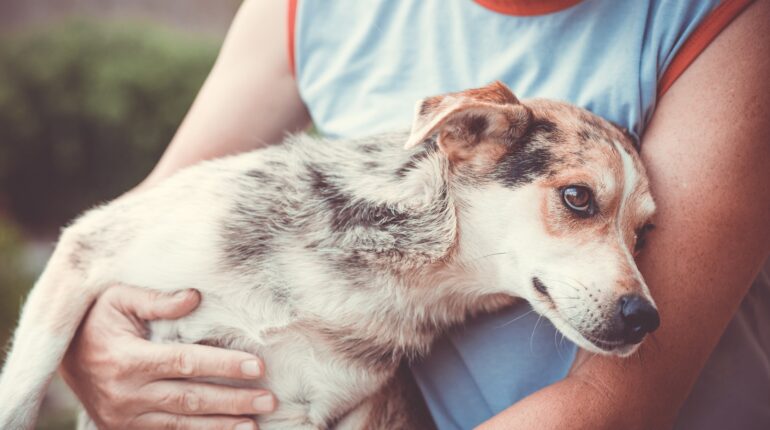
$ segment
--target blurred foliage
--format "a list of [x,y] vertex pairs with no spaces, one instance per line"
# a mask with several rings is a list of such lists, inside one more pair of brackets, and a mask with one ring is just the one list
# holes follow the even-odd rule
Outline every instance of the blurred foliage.
[[74,21],[44,30],[14,36],[0,43],[0,200],[13,217],[27,229],[48,231],[66,222],[78,213],[97,202],[111,199],[135,185],[148,173],[172,137],[214,61],[218,47],[217,43],[143,24]]
[[[0,211],[0,269],[0,345],[7,345],[26,293],[33,283],[35,274],[30,273],[29,248],[23,241],[19,228],[36,233],[50,233],[88,207],[98,202],[111,199],[135,185],[147,175],[172,137],[214,61],[218,47],[217,41],[169,31],[157,26],[143,24],[73,21],[53,27],[26,31],[0,41]],[[75,428],[70,402],[60,381],[56,381],[44,403],[37,429]],[[20,226],[3,220],[1,215],[8,215],[19,222]]]
[[[7,346],[18,316],[26,291],[31,287],[33,280],[32,274],[26,272],[22,259],[23,242],[17,228],[11,224],[0,219],[0,345]],[[4,353],[0,353],[0,364],[3,360]]]

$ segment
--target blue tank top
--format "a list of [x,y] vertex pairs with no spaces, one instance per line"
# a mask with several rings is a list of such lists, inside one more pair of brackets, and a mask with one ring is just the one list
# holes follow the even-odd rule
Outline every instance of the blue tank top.
[[[332,137],[353,137],[409,128],[415,101],[423,97],[481,86],[498,79],[508,84],[520,98],[543,97],[563,100],[584,107],[626,128],[638,139],[652,115],[658,97],[719,31],[750,2],[742,0],[703,0],[699,1],[661,0],[544,0],[536,1],[488,0],[300,0],[290,4],[290,60],[301,95],[319,132]],[[529,394],[564,377],[572,363],[576,347],[561,337],[546,319],[539,319],[525,304],[491,315],[482,316],[439,341],[430,357],[412,368],[437,425],[442,429],[467,429],[475,426]],[[748,329],[756,320],[732,323],[725,336],[741,344],[762,345],[748,352],[756,377],[747,378],[760,402],[728,406],[734,410],[724,416],[732,427],[742,419],[770,421],[770,368],[765,351],[770,351],[770,333],[757,333]],[[704,428],[718,428],[719,421],[691,403],[708,404],[697,395],[719,386],[719,390],[729,389],[729,383],[742,378],[731,374],[722,385],[701,381],[682,413],[680,426],[705,420]],[[746,300],[753,303],[770,303],[770,287],[758,286]],[[711,361],[729,362],[733,357],[718,349]]]

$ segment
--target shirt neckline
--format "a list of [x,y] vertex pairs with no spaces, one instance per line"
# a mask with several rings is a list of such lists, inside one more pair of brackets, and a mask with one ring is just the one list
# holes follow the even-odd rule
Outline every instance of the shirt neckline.
[[508,15],[521,16],[526,16],[543,15],[561,11],[577,4],[583,0],[475,0],[475,2],[484,7],[495,12]]

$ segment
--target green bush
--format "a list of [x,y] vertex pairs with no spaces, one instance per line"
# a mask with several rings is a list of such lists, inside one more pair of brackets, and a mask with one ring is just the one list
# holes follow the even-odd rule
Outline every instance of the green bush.
[[[21,237],[16,227],[7,222],[0,221],[0,346],[6,347],[18,318],[25,294],[31,286],[33,281],[32,274],[25,270],[21,255],[23,245]],[[0,365],[3,361],[4,353],[0,351]]]
[[0,202],[26,229],[50,231],[94,203],[112,198],[135,185],[148,173],[170,140],[212,65],[217,51],[217,43],[145,25],[75,21],[47,30],[23,34],[0,43]]

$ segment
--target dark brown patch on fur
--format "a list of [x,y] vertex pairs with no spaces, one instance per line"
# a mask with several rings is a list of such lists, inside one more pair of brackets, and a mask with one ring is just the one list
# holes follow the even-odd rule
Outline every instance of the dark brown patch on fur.
[[371,405],[371,410],[363,428],[374,430],[407,429],[434,430],[436,427],[422,396],[407,366],[402,364],[394,376],[382,389],[367,400]]
[[224,251],[229,265],[240,266],[262,258],[272,250],[271,242],[274,236],[268,229],[270,221],[264,212],[260,211],[241,202],[236,202],[231,210],[231,214],[223,225],[222,235]]
[[255,169],[253,169],[246,172],[245,175],[249,177],[249,178],[256,179],[261,181],[265,181],[269,179],[270,177],[266,172]]
[[318,328],[321,335],[332,348],[336,352],[352,363],[356,363],[362,367],[369,369],[373,372],[388,372],[395,368],[404,356],[404,352],[399,352],[396,345],[389,343],[383,343],[373,339],[365,339],[357,335],[352,330],[325,328]]
[[545,175],[550,169],[550,164],[554,161],[552,154],[548,148],[536,141],[544,139],[552,141],[558,139],[557,135],[558,131],[555,123],[545,118],[533,118],[523,137],[509,142],[507,152],[502,158],[493,172],[492,177],[509,187],[514,188],[531,182],[537,177]]
[[435,135],[425,141],[420,147],[420,150],[410,157],[409,160],[395,171],[395,175],[400,178],[405,177],[409,171],[416,169],[420,162],[426,159],[438,151],[438,147],[436,142]]
[[583,145],[593,141],[600,139],[599,134],[594,130],[590,128],[581,128],[578,132],[578,137]]
[[485,116],[481,115],[469,115],[464,118],[462,126],[465,131],[471,138],[480,139],[485,133],[489,125],[489,122]]
[[351,196],[344,192],[325,174],[314,168],[309,168],[312,187],[316,194],[321,197],[326,204],[330,212],[330,229],[337,232],[347,230],[354,227],[373,227],[377,228],[387,225],[398,225],[404,223],[408,215],[388,206],[365,201]]
[[224,263],[230,266],[242,266],[259,262],[266,259],[267,255],[273,250],[273,242],[276,232],[285,231],[297,221],[289,217],[286,212],[286,208],[279,202],[260,201],[256,202],[249,196],[249,192],[256,187],[281,187],[281,181],[279,177],[257,169],[247,170],[239,179],[240,192],[244,195],[234,200],[227,216],[222,224],[220,232],[224,254]]
[[359,147],[360,150],[365,153],[376,153],[381,152],[381,148],[377,145],[373,144],[364,144]]
[[431,97],[424,99],[420,107],[419,114],[420,116],[424,116],[429,114],[435,111],[441,103],[444,98],[443,96],[434,96],[436,97]]

